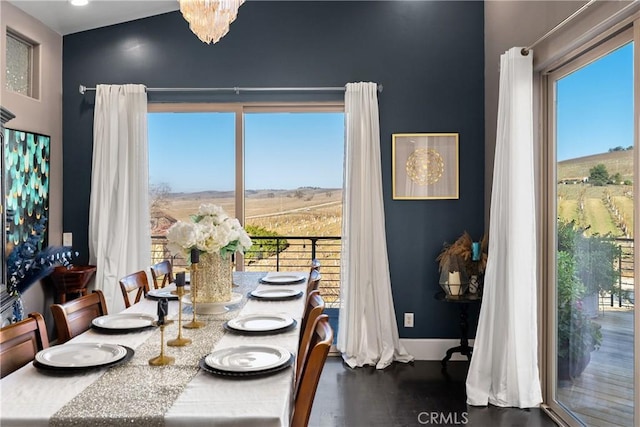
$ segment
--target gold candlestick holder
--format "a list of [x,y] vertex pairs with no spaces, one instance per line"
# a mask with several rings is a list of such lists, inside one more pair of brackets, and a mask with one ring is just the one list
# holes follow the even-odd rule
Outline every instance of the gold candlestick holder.
[[204,327],[206,323],[196,320],[196,293],[197,295],[196,287],[197,285],[195,275],[196,277],[197,263],[193,263],[191,266],[191,278],[190,282],[191,290],[190,295],[191,293],[192,312],[192,320],[184,325],[182,327],[189,329],[195,329]]
[[163,366],[173,364],[175,360],[175,358],[165,355],[164,350],[164,330],[165,326],[163,323],[160,327],[161,335],[160,333],[161,339],[161,350],[160,355],[148,360],[149,365],[156,366]]
[[178,321],[178,336],[174,339],[168,341],[166,345],[176,347],[185,346],[191,344],[192,340],[188,338],[182,337],[182,298],[184,294],[184,290],[183,287],[178,287],[177,292],[179,304]]

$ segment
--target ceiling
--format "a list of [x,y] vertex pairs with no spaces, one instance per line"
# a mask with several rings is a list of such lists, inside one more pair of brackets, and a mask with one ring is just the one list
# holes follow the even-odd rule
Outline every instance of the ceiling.
[[177,0],[91,0],[88,5],[80,7],[71,5],[67,0],[7,0],[12,4],[21,9],[61,35],[65,35],[96,28],[106,26],[173,11],[179,8]]

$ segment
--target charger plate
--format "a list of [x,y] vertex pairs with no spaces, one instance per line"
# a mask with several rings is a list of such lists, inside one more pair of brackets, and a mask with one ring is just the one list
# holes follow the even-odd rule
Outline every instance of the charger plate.
[[173,293],[171,289],[163,288],[159,289],[153,289],[148,291],[146,296],[150,298],[155,299],[166,298],[170,300],[178,300],[178,295]]
[[266,284],[277,284],[281,285],[286,284],[296,284],[304,282],[306,279],[305,275],[290,273],[269,273],[259,281]]
[[271,335],[286,332],[292,330],[297,324],[296,320],[287,315],[275,314],[249,314],[251,315],[240,316],[225,322],[222,326],[227,330],[236,334],[249,335]]
[[207,365],[205,361],[206,356],[201,359],[199,363],[200,368],[206,372],[212,374],[235,379],[246,379],[257,378],[274,374],[283,371],[292,365],[295,359],[292,353],[290,354],[290,358],[282,365],[272,368],[259,371],[243,372],[232,372],[215,369]]
[[108,367],[124,363],[131,359],[135,353],[133,349],[126,346],[111,344],[87,343],[70,343],[62,345],[50,347],[37,353],[33,364],[36,368],[47,371],[60,372],[75,372]]
[[214,370],[237,373],[258,372],[268,370],[283,366],[290,358],[291,354],[285,347],[270,345],[242,345],[238,346],[220,349],[213,352],[204,358],[206,365]]
[[267,288],[265,289],[257,289],[250,292],[248,296],[253,299],[257,300],[272,301],[281,301],[295,299],[299,298],[303,295],[303,291],[290,288]]
[[293,364],[294,356],[285,347],[266,345],[245,345],[217,350],[201,359],[200,366],[205,371],[213,374],[234,377],[252,377],[271,374],[285,369]]
[[116,333],[136,331],[153,327],[155,324],[156,316],[144,313],[120,313],[118,314],[106,315],[98,317],[92,320],[92,327],[98,331],[107,333],[111,332]]

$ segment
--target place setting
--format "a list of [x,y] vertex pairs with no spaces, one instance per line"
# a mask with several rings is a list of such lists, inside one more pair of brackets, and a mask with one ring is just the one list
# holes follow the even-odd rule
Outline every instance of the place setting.
[[302,274],[287,272],[270,272],[259,280],[264,284],[277,285],[281,285],[298,284],[302,283],[307,279],[306,275]]
[[157,289],[152,289],[147,292],[146,297],[152,299],[158,300],[163,298],[167,298],[169,300],[178,300],[179,298],[175,288],[167,286],[168,287]]
[[256,289],[248,293],[248,297],[255,300],[270,301],[283,301],[297,299],[303,296],[303,291],[290,288],[278,288],[275,287],[271,288]]
[[134,354],[134,349],[123,345],[103,343],[68,343],[63,345],[53,346],[42,350],[37,353],[33,362],[33,366],[39,370],[51,373],[72,373],[83,372],[89,370],[109,367],[121,364],[130,360]]
[[[229,301],[213,302],[203,302],[196,300],[196,307],[195,311],[199,314],[211,315],[218,314],[223,314],[227,312],[231,309],[230,307],[242,301],[242,294],[234,292],[232,292]],[[190,294],[182,296],[182,303],[188,305],[193,306],[193,302]]]
[[152,328],[157,326],[156,320],[156,316],[144,313],[120,313],[118,314],[113,314],[100,316],[92,320],[92,329],[101,333],[121,333],[136,332]]
[[255,313],[236,317],[224,323],[223,326],[226,330],[232,333],[242,335],[272,335],[287,332],[293,329],[297,326],[297,321],[288,315],[282,314],[266,314]]
[[273,374],[281,371],[292,365],[295,357],[284,347],[272,345],[243,345],[239,346],[221,349],[214,351],[201,359],[199,365],[206,372],[216,375],[226,376],[234,378],[251,378]]

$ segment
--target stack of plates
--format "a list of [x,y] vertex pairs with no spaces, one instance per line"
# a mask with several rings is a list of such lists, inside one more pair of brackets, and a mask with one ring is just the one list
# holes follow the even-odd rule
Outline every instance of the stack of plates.
[[148,328],[153,326],[156,319],[156,317],[152,315],[143,313],[119,313],[121,314],[106,315],[98,317],[92,320],[92,325],[96,330],[109,333],[110,332],[118,333],[135,331]]
[[267,335],[276,334],[288,331],[296,327],[297,322],[289,316],[281,314],[249,314],[251,315],[240,316],[226,322],[224,324],[225,329],[235,333],[249,335]]
[[215,374],[242,377],[270,374],[285,369],[293,363],[293,355],[285,348],[279,346],[265,345],[245,345],[217,350],[203,358],[200,363],[200,367],[206,371]]
[[290,288],[277,288],[273,287],[275,288],[259,289],[250,292],[249,296],[254,299],[260,300],[273,301],[279,301],[299,298],[303,295],[303,291]]
[[278,285],[287,284],[296,284],[304,282],[307,276],[299,274],[282,272],[272,272],[274,273],[269,273],[264,277],[261,280],[262,283],[271,284],[280,284]]
[[129,360],[134,354],[133,350],[124,346],[113,344],[87,343],[69,343],[63,345],[55,346],[44,349],[38,352],[35,357],[34,364],[37,368],[48,370],[65,371],[73,371],[112,366]]

